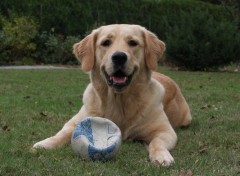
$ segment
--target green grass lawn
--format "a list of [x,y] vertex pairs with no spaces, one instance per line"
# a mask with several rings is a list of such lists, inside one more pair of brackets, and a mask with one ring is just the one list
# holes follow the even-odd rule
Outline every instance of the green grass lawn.
[[64,123],[74,115],[79,109],[82,104],[81,100],[83,92],[88,82],[88,76],[82,73],[80,69],[54,70],[0,70],[0,176],[11,175],[32,175],[36,176],[45,175],[110,175],[137,175],[182,175],[192,172],[193,175],[214,175],[219,176],[240,175],[240,73],[235,73],[179,72],[161,68],[161,72],[173,78],[180,86],[191,108],[193,119],[192,125],[187,129],[176,129],[178,136],[178,144],[171,153],[175,159],[175,164],[166,168],[153,166],[149,161],[147,152],[143,144],[136,142],[124,142],[118,154],[113,160],[106,162],[90,162],[82,161],[74,155],[69,145],[59,149],[50,151],[41,150],[36,153],[31,153],[30,148],[36,142],[54,134],[62,127]]

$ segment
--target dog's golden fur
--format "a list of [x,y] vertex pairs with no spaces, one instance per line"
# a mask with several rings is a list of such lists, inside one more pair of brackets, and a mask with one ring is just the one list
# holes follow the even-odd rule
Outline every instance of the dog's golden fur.
[[169,151],[174,147],[177,141],[177,137],[172,127],[184,126],[189,125],[191,121],[191,114],[187,103],[182,95],[180,90],[176,83],[168,77],[154,71],[157,67],[158,60],[162,55],[165,49],[165,45],[156,35],[142,27],[137,25],[110,25],[103,26],[95,30],[80,42],[74,45],[74,53],[80,62],[83,70],[89,73],[91,81],[84,92],[83,101],[83,105],[78,114],[66,123],[62,129],[54,136],[46,139],[35,144],[34,148],[42,147],[48,149],[56,148],[70,141],[71,135],[77,123],[86,116],[97,116],[110,119],[118,125],[122,133],[123,140],[129,139],[142,140],[148,145],[149,156],[152,163],[167,166],[174,162],[174,160]]

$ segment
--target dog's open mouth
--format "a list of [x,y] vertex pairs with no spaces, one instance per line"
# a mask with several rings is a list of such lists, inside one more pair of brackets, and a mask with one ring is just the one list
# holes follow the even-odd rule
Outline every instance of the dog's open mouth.
[[114,73],[115,74],[110,75],[109,76],[105,70],[103,70],[105,76],[107,81],[108,85],[112,87],[116,90],[120,92],[121,91],[130,84],[131,81],[135,71],[130,75],[126,75],[123,71],[119,70]]

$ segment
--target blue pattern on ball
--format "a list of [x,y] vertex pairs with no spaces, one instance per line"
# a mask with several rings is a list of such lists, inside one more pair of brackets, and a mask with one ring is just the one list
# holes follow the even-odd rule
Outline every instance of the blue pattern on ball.
[[106,160],[110,158],[113,154],[116,147],[116,144],[114,144],[104,149],[98,149],[91,145],[88,146],[88,151],[89,157],[93,160]]
[[73,135],[73,138],[74,140],[81,135],[82,135],[86,136],[91,144],[94,145],[94,142],[92,133],[92,129],[91,120],[88,118],[82,121],[82,122],[78,124],[75,132]]

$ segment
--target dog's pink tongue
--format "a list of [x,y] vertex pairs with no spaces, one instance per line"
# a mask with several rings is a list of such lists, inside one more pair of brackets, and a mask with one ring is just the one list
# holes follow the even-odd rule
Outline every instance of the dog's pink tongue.
[[125,83],[127,79],[127,77],[120,77],[112,76],[111,79],[112,79],[114,83],[121,84]]

